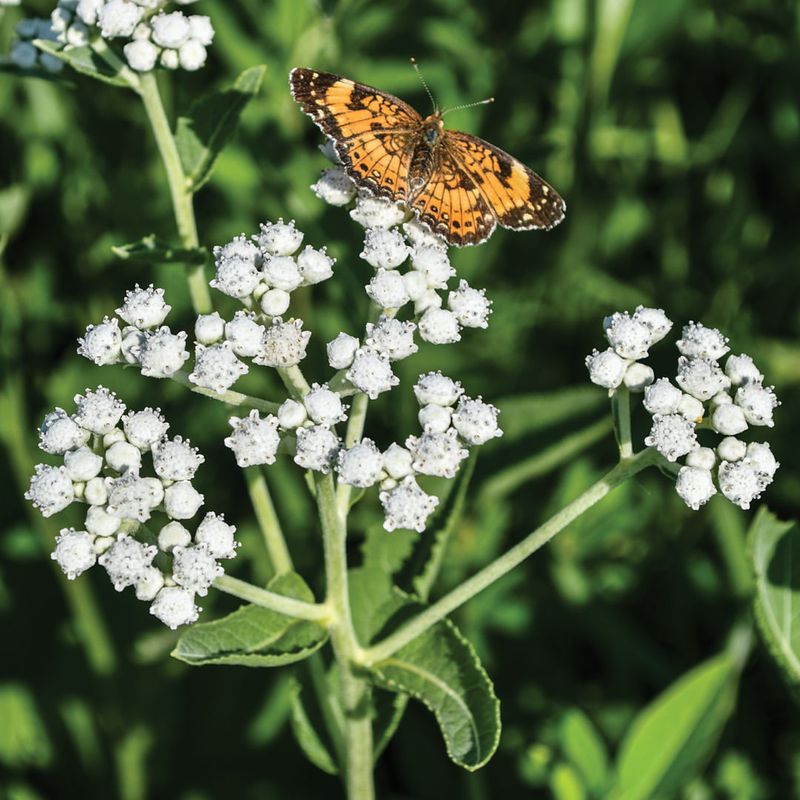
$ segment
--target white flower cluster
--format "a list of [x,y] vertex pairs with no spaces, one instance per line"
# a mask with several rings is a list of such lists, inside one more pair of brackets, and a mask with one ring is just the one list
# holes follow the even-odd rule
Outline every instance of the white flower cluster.
[[[654,421],[644,444],[656,449],[670,462],[686,457],[678,473],[675,489],[689,507],[698,510],[719,490],[728,500],[746,510],[772,481],[778,466],[768,443],[743,441],[737,437],[752,427],[773,427],[773,410],[779,405],[772,387],[764,387],[764,378],[749,355],[728,355],[723,366],[720,361],[729,351],[727,338],[718,330],[693,322],[685,326],[676,345],[680,353],[674,384],[667,376],[655,380],[652,369],[636,360],[648,356],[648,348],[670,330],[672,323],[660,310],[639,307],[633,315],[618,313],[606,320],[606,335],[611,345],[608,350],[588,356],[586,361],[592,381],[613,391],[624,383],[630,390],[644,391],[643,404]],[[700,445],[698,430],[723,437],[714,447]]]
[[[64,63],[49,54],[39,54],[31,40],[36,39],[48,39],[59,42],[67,48],[87,46],[95,35],[107,40],[118,39],[128,40],[121,49],[129,66],[139,72],[148,72],[159,66],[169,69],[197,70],[206,63],[207,47],[213,42],[214,30],[209,17],[200,15],[186,15],[181,10],[165,13],[165,7],[170,4],[168,0],[59,0],[49,19],[25,19],[17,27],[18,40],[12,46],[10,57],[18,66],[29,67],[39,64],[52,71],[60,69]],[[176,0],[182,6],[194,0]]]
[[[82,529],[62,528],[51,556],[71,580],[99,562],[118,591],[133,585],[137,598],[150,603],[150,612],[171,628],[196,621],[200,609],[195,606],[194,595],[204,596],[214,579],[224,571],[217,560],[232,558],[236,553],[235,528],[213,512],[207,513],[192,535],[184,523],[195,516],[205,500],[191,483],[204,458],[186,439],[167,437],[168,424],[157,408],[130,412],[114,393],[101,386],[75,397],[76,409],[72,416],[59,407],[45,417],[40,429],[40,449],[64,460],[60,466],[38,464],[25,497],[47,518],[77,501],[88,506]],[[156,513],[162,513],[169,519],[150,543],[133,535]],[[146,455],[152,469],[144,471]]]

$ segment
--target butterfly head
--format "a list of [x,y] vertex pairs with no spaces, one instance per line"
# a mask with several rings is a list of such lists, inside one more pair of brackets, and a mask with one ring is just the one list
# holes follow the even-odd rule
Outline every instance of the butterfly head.
[[423,136],[427,144],[431,146],[435,145],[444,132],[444,127],[441,115],[438,111],[424,119],[423,124]]

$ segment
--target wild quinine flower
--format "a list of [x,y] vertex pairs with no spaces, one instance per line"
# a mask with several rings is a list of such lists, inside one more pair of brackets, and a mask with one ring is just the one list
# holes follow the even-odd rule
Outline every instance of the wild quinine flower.
[[[743,509],[747,509],[772,481],[779,465],[767,443],[745,441],[737,437],[754,427],[773,425],[773,413],[779,403],[772,388],[763,386],[764,377],[748,354],[729,355],[728,339],[720,331],[697,322],[686,324],[676,344],[680,354],[674,378],[662,377],[655,379],[651,369],[635,360],[646,357],[650,347],[670,330],[672,323],[661,310],[638,307],[632,316],[625,312],[615,314],[605,321],[606,334],[611,346],[608,350],[591,354],[586,360],[591,381],[614,392],[624,384],[630,391],[643,391],[643,406],[652,416],[652,426],[644,444],[655,449],[671,463],[685,458],[676,475],[676,492],[690,508],[697,510],[718,492]],[[647,368],[634,382],[631,372]],[[714,447],[711,437],[715,434],[722,437]]]

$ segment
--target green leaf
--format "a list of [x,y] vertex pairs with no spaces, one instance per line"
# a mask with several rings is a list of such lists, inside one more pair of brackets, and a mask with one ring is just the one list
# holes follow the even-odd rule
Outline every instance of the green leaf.
[[112,247],[112,252],[121,259],[157,263],[204,264],[207,259],[207,251],[202,248],[177,248],[151,234],[135,242]]
[[587,794],[580,777],[571,765],[563,763],[559,763],[554,767],[550,777],[550,786],[552,793],[553,800],[586,800]]
[[560,722],[560,740],[563,753],[579,771],[586,786],[594,793],[601,795],[609,779],[609,766],[606,745],[589,718],[579,709],[569,709]]
[[[328,774],[337,775],[339,771],[336,761],[332,753],[333,749],[326,731],[323,718],[313,693],[313,688],[307,675],[302,675],[297,678],[292,699],[290,722],[292,731],[299,745],[308,759],[317,767]],[[329,687],[326,691],[332,702],[335,702],[336,690],[330,683],[329,676],[323,669],[319,672]]]
[[121,71],[113,68],[90,47],[86,46],[63,49],[59,43],[47,40],[36,40],[34,43],[37,49],[63,61],[77,72],[111,85],[131,88],[131,82]]
[[[293,618],[256,605],[247,605],[217,621],[193,625],[181,636],[172,654],[176,658],[192,665],[221,664],[233,664],[256,667],[273,667],[296,662],[304,659],[320,648],[327,638],[327,631],[317,623]],[[313,603],[313,596],[301,577],[293,572],[275,577],[269,584],[268,590],[301,600]]]
[[618,764],[614,798],[621,800],[654,800],[671,797],[695,776],[711,753],[734,706],[739,671],[737,666],[726,653],[711,659],[688,672],[672,685],[639,714],[622,743]]
[[800,569],[800,529],[795,522],[782,522],[766,508],[762,507],[752,522],[749,534],[749,546],[756,579],[756,588],[754,604],[757,626],[769,652],[791,686],[800,688]]
[[3,684],[0,689],[0,762],[10,767],[45,767],[51,762],[53,754],[52,747],[45,728],[37,710],[33,696],[26,686],[18,684]]
[[231,88],[209,94],[192,105],[187,116],[178,118],[175,138],[184,171],[192,190],[196,191],[208,181],[219,153],[232,137],[244,108],[259,90],[266,68],[262,65],[244,70]]

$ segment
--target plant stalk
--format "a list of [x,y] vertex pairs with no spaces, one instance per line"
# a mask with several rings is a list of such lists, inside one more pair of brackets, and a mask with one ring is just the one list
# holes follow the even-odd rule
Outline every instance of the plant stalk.
[[272,566],[277,575],[293,571],[293,564],[262,468],[256,466],[243,469],[249,494],[258,523],[261,530]]
[[215,580],[213,584],[214,588],[251,603],[285,615],[290,617],[318,622],[324,625],[330,623],[331,612],[327,604],[316,604],[298,600],[273,592],[266,590],[254,585],[227,575],[222,575]]

